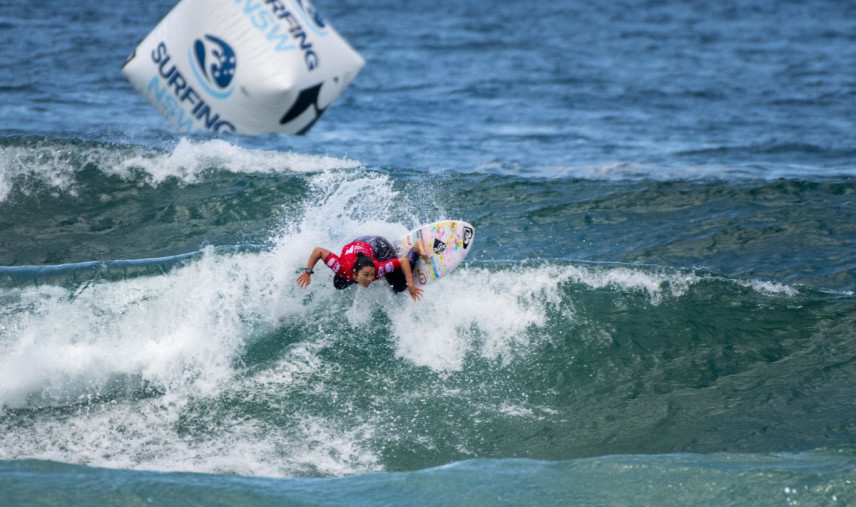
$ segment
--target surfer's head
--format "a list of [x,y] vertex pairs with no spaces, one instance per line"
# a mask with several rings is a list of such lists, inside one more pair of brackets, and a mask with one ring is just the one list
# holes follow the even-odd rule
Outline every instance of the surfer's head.
[[354,281],[364,287],[368,287],[375,278],[376,268],[372,258],[362,253],[358,253],[353,267],[354,275]]

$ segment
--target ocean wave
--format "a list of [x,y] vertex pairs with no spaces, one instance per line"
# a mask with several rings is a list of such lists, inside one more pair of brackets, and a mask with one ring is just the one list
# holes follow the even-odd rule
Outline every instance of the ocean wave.
[[[294,279],[314,246],[334,249],[356,236],[372,233],[397,238],[430,216],[459,214],[458,201],[479,210],[483,199],[519,202],[523,190],[561,200],[521,214],[550,224],[568,206],[561,185],[531,187],[521,179],[489,176],[475,182],[480,193],[458,200],[425,191],[420,181],[401,181],[381,171],[330,170],[300,176],[304,186],[293,201],[276,203],[285,210],[256,248],[211,247],[143,261],[107,261],[4,268],[0,294],[0,459],[36,458],[118,467],[292,477],[352,474],[421,468],[470,458],[525,455],[541,459],[563,459],[623,452],[713,452],[727,440],[732,451],[799,449],[839,442],[847,433],[832,428],[819,437],[806,429],[822,418],[844,421],[851,414],[828,411],[842,397],[852,349],[852,297],[771,278],[740,276],[647,263],[570,260],[552,238],[526,237],[521,245],[552,240],[544,257],[508,241],[528,223],[475,221],[480,233],[471,258],[448,278],[428,286],[420,303],[390,292],[382,284],[336,292],[331,286],[332,274],[321,266],[308,289],[298,288]],[[801,422],[758,433],[746,422],[791,419],[797,406]],[[627,192],[624,197],[643,208],[651,194]],[[680,209],[680,204],[664,197],[662,207]],[[609,197],[594,207],[611,210]],[[728,193],[727,184],[707,190]],[[773,394],[765,379],[777,379]],[[600,212],[597,220],[617,219]],[[614,196],[616,189],[596,190]]]
[[[170,147],[159,149],[127,144],[114,144],[60,138],[6,137],[0,143],[0,203],[6,201],[14,191],[24,196],[68,194],[78,196],[82,186],[82,173],[95,170],[106,179],[115,178],[136,184],[156,187],[170,180],[183,185],[200,184],[218,172],[261,176],[283,174],[311,174],[335,170],[358,171],[367,168],[366,163],[347,158],[245,147],[223,139],[200,140],[176,138]],[[815,167],[810,171],[799,165],[767,165],[755,163],[738,163],[660,164],[619,161],[565,165],[543,165],[495,160],[461,173],[464,178],[469,174],[520,178],[524,181],[548,179],[555,181],[583,180],[609,182],[625,182],[716,181],[739,182],[787,180],[824,183],[851,179],[855,174],[848,169],[837,166],[826,169]],[[447,176],[445,172],[429,171],[429,178],[441,180]],[[387,168],[383,171],[407,173],[407,169]]]
[[[588,389],[617,389],[648,362],[634,350],[622,327],[635,319],[643,335],[632,340],[655,354],[668,353],[651,327],[656,322],[692,356],[693,344],[684,327],[700,311],[725,314],[713,321],[736,330],[751,320],[756,306],[782,308],[805,303],[796,289],[705,274],[643,266],[543,262],[535,264],[470,263],[445,280],[426,287],[424,301],[415,302],[380,287],[335,291],[323,270],[307,290],[295,287],[295,270],[313,243],[311,234],[296,231],[271,250],[238,252],[207,250],[161,272],[98,280],[76,288],[45,284],[2,288],[3,311],[0,315],[0,400],[7,415],[0,416],[2,459],[29,457],[127,468],[282,476],[343,475],[400,467],[383,449],[411,447],[419,463],[484,455],[484,447],[466,423],[449,434],[397,436],[422,409],[431,425],[446,407],[460,416],[470,409],[490,424],[564,424],[570,413],[549,394],[553,389],[586,403]],[[515,387],[518,377],[558,347],[567,358],[563,365],[546,366],[545,375],[576,378],[573,389],[560,383],[546,390],[528,381]],[[755,349],[765,337],[740,332],[748,350]],[[619,374],[612,361],[642,362]],[[451,448],[434,459],[436,447]],[[603,374],[616,373],[615,387]],[[670,376],[668,366],[657,374]]]
[[354,169],[362,167],[360,163],[352,160],[336,157],[307,155],[290,152],[268,151],[244,148],[223,140],[212,140],[196,143],[182,138],[171,152],[137,156],[123,160],[117,170],[125,174],[141,169],[150,177],[152,182],[156,184],[168,178],[176,178],[185,183],[197,181],[201,174],[213,168],[244,174],[269,174],[283,172],[297,172],[302,173],[326,171],[336,169]]
[[349,159],[269,150],[250,149],[219,139],[200,141],[178,138],[174,147],[166,151],[130,145],[115,145],[99,142],[88,142],[72,139],[39,139],[27,137],[4,138],[0,146],[0,202],[6,200],[13,189],[17,188],[26,195],[32,193],[36,182],[46,187],[47,193],[64,192],[76,195],[79,189],[78,177],[81,172],[94,169],[107,177],[117,177],[140,184],[156,186],[168,180],[175,180],[185,184],[197,183],[206,174],[216,170],[245,174],[308,173],[337,169],[354,169],[362,167],[360,163]]

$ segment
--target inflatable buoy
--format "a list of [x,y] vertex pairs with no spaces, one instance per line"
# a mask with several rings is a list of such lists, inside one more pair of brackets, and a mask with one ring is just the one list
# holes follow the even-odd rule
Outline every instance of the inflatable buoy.
[[307,0],[181,0],[142,41],[123,67],[123,73],[138,91],[148,99],[173,127],[182,132],[259,134],[278,133],[302,135],[307,132],[362,68],[364,60],[333,28]]

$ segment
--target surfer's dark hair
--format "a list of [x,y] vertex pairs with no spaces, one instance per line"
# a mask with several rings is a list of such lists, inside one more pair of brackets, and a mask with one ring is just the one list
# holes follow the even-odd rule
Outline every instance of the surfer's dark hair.
[[356,259],[354,263],[353,268],[355,274],[362,270],[365,267],[371,266],[369,267],[375,268],[375,263],[371,257],[363,253],[359,253],[356,255]]

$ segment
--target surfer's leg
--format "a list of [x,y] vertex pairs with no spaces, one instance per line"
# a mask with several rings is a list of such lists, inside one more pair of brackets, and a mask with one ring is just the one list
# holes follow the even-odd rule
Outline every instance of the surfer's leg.
[[[421,237],[421,235],[414,244],[414,246],[411,252],[415,251],[418,257],[421,257],[426,263],[430,263],[430,256],[427,250]],[[411,265],[415,265],[416,259],[411,260]]]
[[[415,248],[411,248],[407,255],[408,262],[410,262],[411,268],[415,268],[416,265],[419,260],[421,253],[416,250]],[[430,262],[430,259],[427,260]]]

